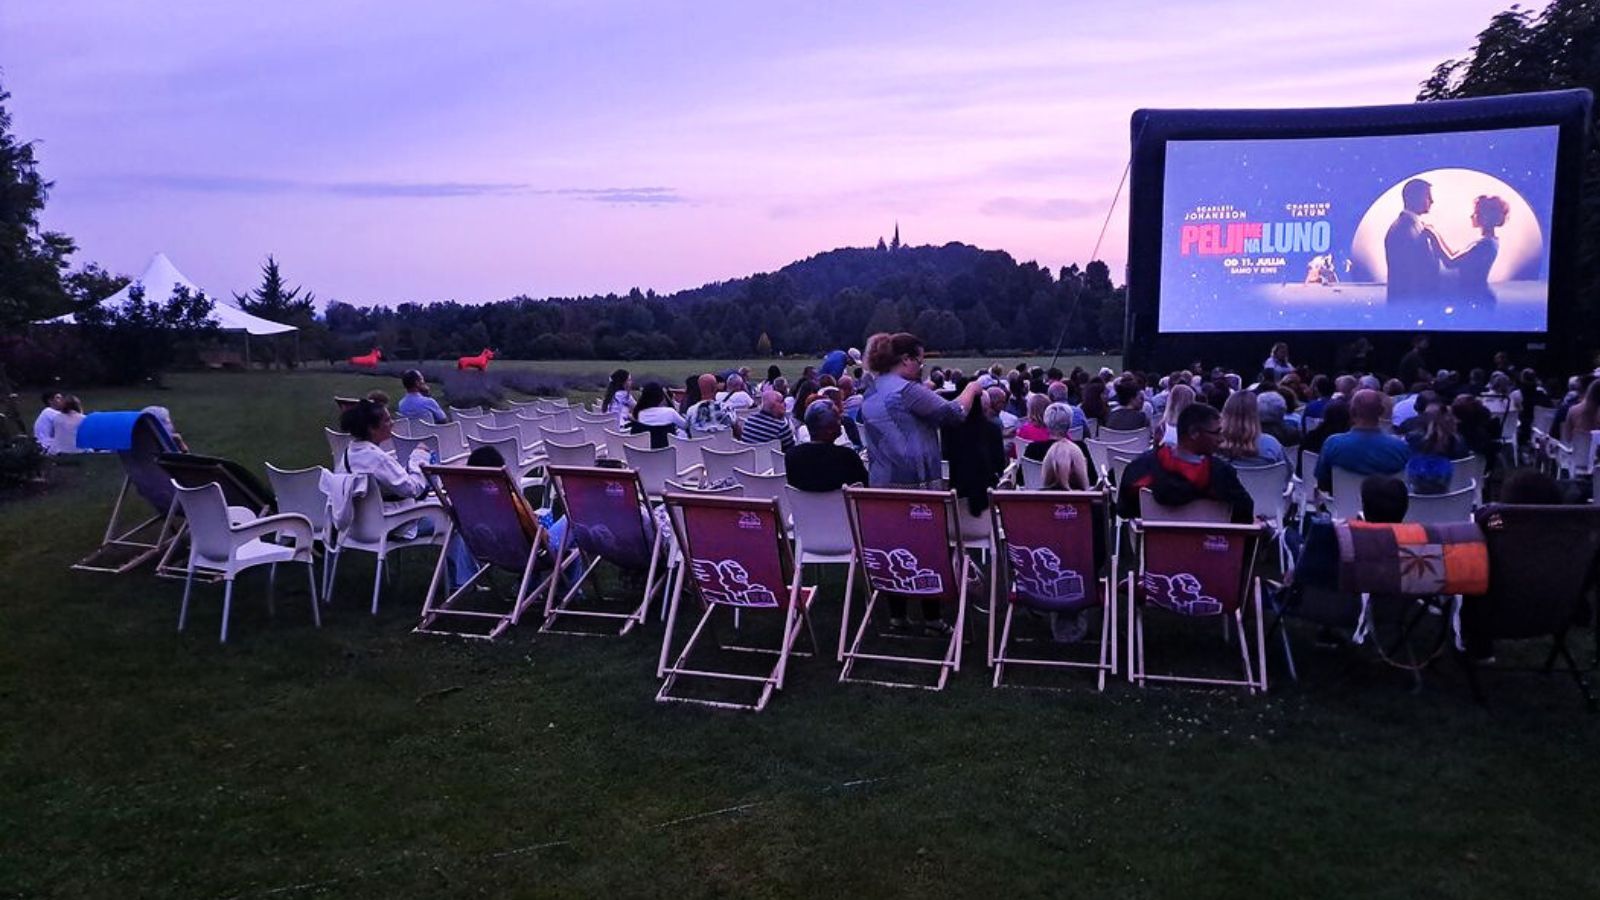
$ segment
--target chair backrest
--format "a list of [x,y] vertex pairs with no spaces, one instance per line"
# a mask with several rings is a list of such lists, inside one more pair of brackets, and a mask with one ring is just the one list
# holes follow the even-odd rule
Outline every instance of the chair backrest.
[[990,496],[995,531],[1004,535],[1005,559],[1003,583],[1014,602],[1032,608],[1051,610],[1080,608],[1098,604],[1101,595],[1095,588],[1098,572],[1095,559],[1096,531],[1104,528],[1107,502],[1105,493],[1095,491],[1075,492],[1061,491],[1041,492],[993,491]]
[[1516,441],[1520,423],[1520,418],[1516,410],[1509,410],[1502,416],[1500,438],[1501,442],[1512,443]]
[[1232,515],[1231,507],[1222,501],[1211,499],[1197,499],[1181,506],[1168,506],[1157,502],[1149,488],[1141,488],[1139,494],[1140,514],[1143,519],[1163,522],[1198,523],[1226,523],[1231,521]]
[[1531,427],[1547,435],[1551,432],[1557,410],[1553,407],[1540,406],[1533,409],[1531,420]]
[[1019,464],[1022,477],[1022,489],[1029,491],[1038,491],[1043,489],[1044,481],[1042,460],[1035,460],[1024,456],[1019,458]]
[[330,428],[324,427],[325,436],[335,463],[335,468],[342,466],[342,459],[352,440],[352,436],[348,433]]
[[348,536],[364,543],[375,543],[381,540],[388,531],[380,485],[369,473],[362,476],[367,479],[367,490],[352,500],[353,513],[351,523],[346,532]]
[[530,416],[524,413],[513,418],[512,425],[519,431],[519,439],[523,446],[531,446],[542,440],[540,432],[540,426],[550,427],[551,421],[548,417],[540,416]]
[[1478,509],[1475,517],[1488,546],[1489,591],[1486,596],[1469,598],[1463,602],[1489,604],[1480,620],[1493,637],[1510,639],[1541,636],[1566,631],[1584,606],[1600,551],[1600,507],[1592,505],[1564,505],[1556,506],[1491,504]]
[[956,512],[955,492],[896,490],[849,487],[844,489],[857,553],[872,589],[932,599],[957,597],[962,587],[954,562],[963,547]]
[[1333,516],[1338,519],[1353,520],[1360,517],[1361,509],[1361,485],[1367,476],[1338,467],[1333,467],[1331,475],[1332,496],[1330,497]]
[[468,442],[474,451],[482,447],[489,447],[495,449],[503,461],[503,466],[507,471],[520,477],[525,468],[518,441],[514,429],[505,429],[512,434],[491,439],[479,437],[469,437]]
[[513,428],[518,427],[518,420],[520,417],[520,411],[514,408],[506,410],[490,410],[489,414],[494,423],[495,427],[504,428]]
[[550,466],[547,471],[568,518],[567,539],[585,553],[633,571],[647,569],[650,563],[654,528],[643,487],[637,471],[626,469],[584,467]]
[[[607,455],[613,459],[625,459],[626,447],[632,447],[640,449],[654,449],[652,445],[653,439],[650,433],[634,433],[613,428],[605,428]],[[570,440],[568,437],[562,440]]]
[[1144,451],[1134,452],[1121,447],[1114,446],[1107,449],[1106,454],[1107,465],[1110,481],[1114,484],[1119,484],[1123,473],[1129,463],[1138,458]]
[[417,447],[424,447],[437,458],[443,458],[439,453],[439,438],[435,433],[422,436],[412,437],[402,437],[397,435],[392,438],[395,456],[403,465],[407,462],[414,451]]
[[393,436],[404,437],[410,437],[412,434],[412,427],[413,419],[405,416],[393,416],[392,432]]
[[[547,411],[542,410],[536,415],[543,420],[542,425],[559,429],[568,430],[582,426],[580,422],[575,419],[574,413],[569,409],[561,408],[552,408]],[[605,421],[614,421],[611,417],[607,416]]]
[[432,436],[436,438],[438,452],[441,459],[468,452],[464,429],[460,422],[451,422],[435,424],[419,420],[415,425],[413,431],[413,437]]
[[784,534],[782,514],[775,500],[720,497],[697,494],[668,493],[666,502],[680,550],[688,564],[688,572],[703,599],[708,603],[747,608],[786,608],[795,596],[794,560]]
[[735,476],[734,469],[741,469],[755,472],[757,455],[755,448],[749,447],[731,451],[718,450],[708,446],[701,449],[701,455],[707,481],[717,481]]
[[787,484],[786,475],[773,473],[759,473],[743,469],[735,469],[734,478],[744,489],[744,497],[763,499],[772,499],[780,501],[780,507],[784,506]]
[[677,448],[670,446],[659,449],[638,448],[632,445],[624,445],[624,456],[629,466],[637,471],[648,495],[658,497],[665,492],[666,480],[679,478]]
[[665,483],[665,493],[683,493],[710,496],[744,497],[746,492],[742,484],[728,484],[717,487],[704,487],[675,480],[669,478]]
[[478,562],[517,572],[523,571],[536,548],[537,524],[533,511],[508,473],[502,467],[424,466],[422,471],[431,481],[453,524],[454,533],[462,538],[472,557]]
[[261,482],[253,473],[230,460],[187,453],[163,453],[157,459],[157,464],[174,482],[183,487],[197,487],[209,484],[218,484],[227,505],[245,508],[258,516],[274,508],[275,500],[272,490]]
[[786,507],[792,519],[796,541],[800,548],[807,552],[832,555],[849,552],[854,549],[849,514],[842,490],[827,492],[807,492],[786,484]]
[[1285,460],[1270,465],[1262,466],[1236,467],[1236,471],[1242,485],[1251,496],[1256,514],[1280,520],[1287,508],[1287,499],[1285,495],[1290,479],[1289,465]]
[[1486,470],[1486,458],[1476,454],[1470,454],[1462,459],[1452,460],[1452,471],[1449,489],[1451,493],[1476,481],[1480,486]]
[[521,437],[521,429],[515,425],[502,426],[496,425],[480,424],[477,428],[477,436],[484,440],[497,440],[503,438],[507,438],[520,443]]
[[572,410],[571,415],[577,424],[588,423],[606,425],[614,425],[616,417],[609,413],[593,413],[580,410]]
[[[1116,443],[1095,439],[1086,439],[1085,443],[1088,449],[1090,463],[1093,468],[1091,475],[1091,480],[1097,480],[1103,476],[1108,476],[1110,472],[1110,453],[1113,449],[1127,451],[1136,446],[1128,442]],[[1102,435],[1107,430],[1102,429]]]
[[231,524],[222,490],[216,483],[209,483],[187,488],[172,481],[178,502],[182,508],[190,529],[190,540],[193,553],[206,560],[220,562],[229,560],[233,549]]
[[598,451],[593,443],[567,444],[552,440],[544,442],[544,453],[549,465],[594,467]]
[[450,406],[449,409],[454,418],[458,420],[474,420],[487,418],[490,414],[482,408],[477,406],[465,408],[461,408]]
[[[598,452],[602,447],[608,451],[611,438],[608,432],[606,423],[589,421],[579,421],[576,426],[583,435],[585,441],[594,444]],[[562,441],[567,444],[571,441]]]
[[1126,445],[1131,445],[1139,452],[1150,449],[1152,442],[1151,432],[1147,429],[1122,430],[1107,428],[1100,428],[1094,437],[1103,444]]
[[1141,520],[1135,523],[1135,530],[1141,535],[1139,573],[1137,584],[1140,599],[1181,615],[1204,616],[1232,613],[1244,602],[1255,559],[1257,546],[1262,532],[1259,526],[1210,523],[1150,522]]
[[553,440],[567,444],[574,444],[583,442],[590,439],[582,429],[575,428],[567,429],[553,427],[547,424],[538,424],[537,429],[539,441],[549,441]]
[[1434,523],[1463,522],[1471,519],[1478,485],[1474,482],[1459,489],[1440,494],[1425,495],[1411,494],[1403,521],[1419,523]]
[[711,432],[708,436],[710,440],[709,448],[725,452],[733,451],[743,446],[738,440],[731,429],[725,429],[721,431]]
[[711,445],[710,437],[690,438],[684,438],[673,434],[669,439],[669,445],[674,446],[678,451],[678,463],[682,469],[688,469],[703,464],[703,450]]
[[278,512],[301,514],[311,521],[314,533],[320,536],[325,535],[330,519],[328,499],[321,486],[321,479],[329,470],[320,466],[301,469],[281,469],[267,462],[268,478],[274,493]]

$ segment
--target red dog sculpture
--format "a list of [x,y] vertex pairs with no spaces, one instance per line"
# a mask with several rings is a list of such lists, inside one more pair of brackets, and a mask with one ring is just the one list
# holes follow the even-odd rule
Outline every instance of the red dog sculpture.
[[479,355],[470,357],[459,357],[458,362],[458,371],[473,369],[486,372],[489,361],[493,359],[495,355],[491,349],[484,348]]
[[373,348],[368,354],[349,358],[349,364],[360,367],[375,368],[383,357],[381,350],[377,348]]

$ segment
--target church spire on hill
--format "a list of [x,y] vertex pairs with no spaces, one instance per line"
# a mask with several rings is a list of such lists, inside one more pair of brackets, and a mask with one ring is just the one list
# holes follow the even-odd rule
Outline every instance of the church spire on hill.
[[892,251],[900,250],[901,244],[898,223],[896,220],[895,224],[893,237],[888,248]]

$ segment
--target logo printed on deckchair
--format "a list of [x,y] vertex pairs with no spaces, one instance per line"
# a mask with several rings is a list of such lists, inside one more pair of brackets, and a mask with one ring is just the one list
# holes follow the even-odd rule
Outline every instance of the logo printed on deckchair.
[[754,512],[744,511],[739,513],[737,523],[737,527],[748,530],[759,530],[763,528],[763,523],[759,514]]
[[1202,583],[1191,573],[1178,573],[1168,576],[1152,572],[1145,572],[1141,584],[1148,602],[1182,614],[1198,616],[1217,615],[1224,612],[1223,604],[1215,598],[1202,595]]
[[1024,597],[1046,603],[1075,603],[1084,599],[1085,594],[1083,577],[1078,572],[1062,569],[1060,557],[1048,547],[1030,547],[1012,542],[1006,547],[1014,576],[1015,589]]
[[1080,514],[1076,506],[1069,504],[1055,504],[1052,516],[1055,520],[1062,521],[1068,521],[1076,519]]
[[1203,538],[1202,544],[1202,548],[1207,551],[1214,552],[1227,552],[1231,546],[1227,537],[1220,535],[1208,535]]
[[605,485],[605,493],[611,497],[623,497],[626,493],[626,488],[621,482],[609,481]]
[[747,570],[737,560],[727,559],[716,561],[707,559],[693,558],[690,562],[692,571],[703,598],[708,602],[742,607],[775,607],[779,605],[777,598],[769,588],[763,585],[751,583]]
[[934,517],[933,511],[929,505],[921,503],[913,503],[908,508],[908,514],[911,519],[919,521],[931,521]]
[[870,582],[875,589],[904,594],[938,594],[943,592],[943,582],[939,574],[931,569],[923,568],[913,552],[902,547],[887,551],[876,548],[865,548],[863,552],[864,561]]

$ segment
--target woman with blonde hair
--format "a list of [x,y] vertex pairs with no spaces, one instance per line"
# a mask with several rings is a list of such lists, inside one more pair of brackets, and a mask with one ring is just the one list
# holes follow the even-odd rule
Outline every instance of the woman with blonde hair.
[[1082,450],[1071,439],[1070,434],[1073,426],[1074,412],[1069,404],[1058,402],[1049,405],[1043,415],[1051,437],[1048,448],[1043,456],[1042,463],[1043,488],[1049,490],[1088,490],[1091,486],[1088,475],[1087,461]]
[[1258,395],[1250,391],[1237,391],[1225,402],[1221,414],[1221,433],[1218,454],[1237,466],[1265,466],[1284,460],[1285,454],[1281,443],[1274,436],[1261,432]]
[[1179,383],[1171,388],[1163,417],[1156,425],[1153,436],[1158,443],[1175,446],[1177,442],[1177,434],[1176,423],[1181,412],[1193,403],[1196,397],[1194,389],[1188,385]]

